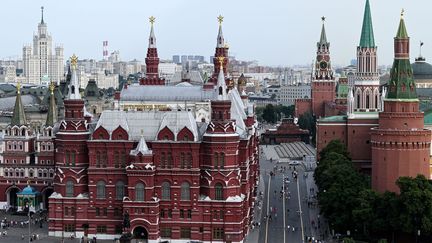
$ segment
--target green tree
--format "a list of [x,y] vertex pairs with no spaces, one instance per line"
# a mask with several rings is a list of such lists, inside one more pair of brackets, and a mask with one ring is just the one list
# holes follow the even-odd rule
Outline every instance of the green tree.
[[328,154],[331,152],[337,153],[342,155],[349,159],[350,159],[350,157],[349,153],[345,144],[344,144],[339,140],[333,140],[329,142],[326,147],[321,150],[320,155],[320,160],[325,160],[327,154]]
[[414,233],[420,230],[425,234],[432,234],[432,184],[422,175],[418,175],[416,178],[404,177],[399,178],[396,183],[400,189],[400,193],[399,198],[401,205],[399,221],[401,224],[401,230],[408,233]]
[[264,108],[262,118],[266,121],[270,123],[275,123],[277,120],[276,112],[275,111],[275,107],[271,104],[269,104]]
[[303,129],[309,130],[310,134],[312,136],[312,140],[313,144],[315,142],[316,132],[316,122],[314,117],[311,112],[306,112],[299,117],[299,126],[302,130]]

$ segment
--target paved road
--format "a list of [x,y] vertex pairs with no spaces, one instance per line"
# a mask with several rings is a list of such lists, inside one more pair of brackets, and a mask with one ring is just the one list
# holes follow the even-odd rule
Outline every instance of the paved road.
[[[317,190],[313,178],[313,170],[315,164],[306,165],[302,164],[294,167],[287,164],[276,164],[277,157],[270,161],[264,152],[272,147],[261,146],[260,150],[262,150],[260,161],[261,177],[260,182],[265,184],[259,186],[265,191],[263,194],[261,215],[256,215],[255,221],[261,221],[261,226],[257,229],[251,231],[250,235],[256,235],[253,237],[248,236],[247,242],[271,243],[272,242],[296,243],[301,242],[308,237],[314,237],[316,240],[324,238],[323,234],[325,227],[323,220],[319,218],[319,209],[311,205],[316,201],[313,196]],[[297,175],[297,179],[294,179],[293,174],[294,170]],[[288,178],[289,183],[284,183],[284,178]],[[271,220],[265,216],[271,214]],[[274,172],[274,176],[270,176],[270,172]],[[318,228],[318,221],[321,223]],[[278,169],[274,169],[276,165]],[[268,154],[275,154],[270,152]]]

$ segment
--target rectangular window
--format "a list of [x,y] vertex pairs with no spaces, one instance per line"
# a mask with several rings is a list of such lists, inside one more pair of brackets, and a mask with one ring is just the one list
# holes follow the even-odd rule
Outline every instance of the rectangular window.
[[184,210],[182,209],[180,209],[180,218],[184,218]]
[[64,227],[64,231],[67,232],[75,232],[75,225],[73,224],[65,224]]
[[74,216],[75,216],[76,211],[75,208],[76,207],[71,207],[71,215]]
[[168,212],[168,218],[172,218],[172,209],[169,209]]
[[187,212],[187,218],[190,219],[192,218],[192,211],[190,208]]
[[119,208],[114,208],[114,216],[120,216]]
[[103,225],[98,225],[97,228],[97,233],[106,233],[107,231],[107,226]]
[[96,208],[96,216],[100,216],[100,208]]
[[191,237],[191,228],[189,227],[181,227],[180,230],[180,238],[186,239],[190,239]]
[[106,216],[107,216],[107,208],[103,208],[103,215]]
[[219,219],[223,220],[224,218],[224,211],[222,210],[221,209],[220,213],[219,217],[220,215]]
[[64,210],[65,214],[64,212],[65,216],[69,216],[69,208],[67,207],[66,206]]
[[165,209],[161,209],[160,214],[160,218],[165,218]]
[[213,239],[223,239],[224,237],[224,229],[222,228],[213,228]]
[[171,238],[172,233],[172,229],[170,228],[161,228],[161,237],[164,238]]

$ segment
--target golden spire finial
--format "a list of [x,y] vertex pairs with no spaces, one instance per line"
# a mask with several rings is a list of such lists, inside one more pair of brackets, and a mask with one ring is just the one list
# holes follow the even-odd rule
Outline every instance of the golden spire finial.
[[54,82],[51,81],[49,86],[50,94],[53,95],[54,93],[54,91],[55,87]]
[[19,81],[18,81],[16,86],[17,92],[17,94],[20,94],[21,85]]
[[149,23],[150,21],[151,25],[153,25],[155,21],[155,17],[154,16],[150,16],[149,19]]
[[401,14],[401,19],[403,19],[404,15],[404,9],[402,7]]
[[223,66],[225,57],[224,56],[220,56],[218,57],[217,58],[217,59],[220,65],[220,68],[223,69]]
[[74,53],[73,55],[70,59],[71,65],[73,69],[76,69],[78,60],[78,58]]
[[326,17],[324,16],[321,17],[321,18],[323,22],[325,21]]
[[220,26],[221,24],[222,26],[222,24],[224,17],[221,15],[220,14],[217,18]]

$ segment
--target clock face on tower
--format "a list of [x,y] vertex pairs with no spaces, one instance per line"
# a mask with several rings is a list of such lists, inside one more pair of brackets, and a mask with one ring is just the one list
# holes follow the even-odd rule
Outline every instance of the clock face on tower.
[[327,62],[323,61],[321,61],[320,64],[320,68],[322,69],[326,69],[328,65]]

